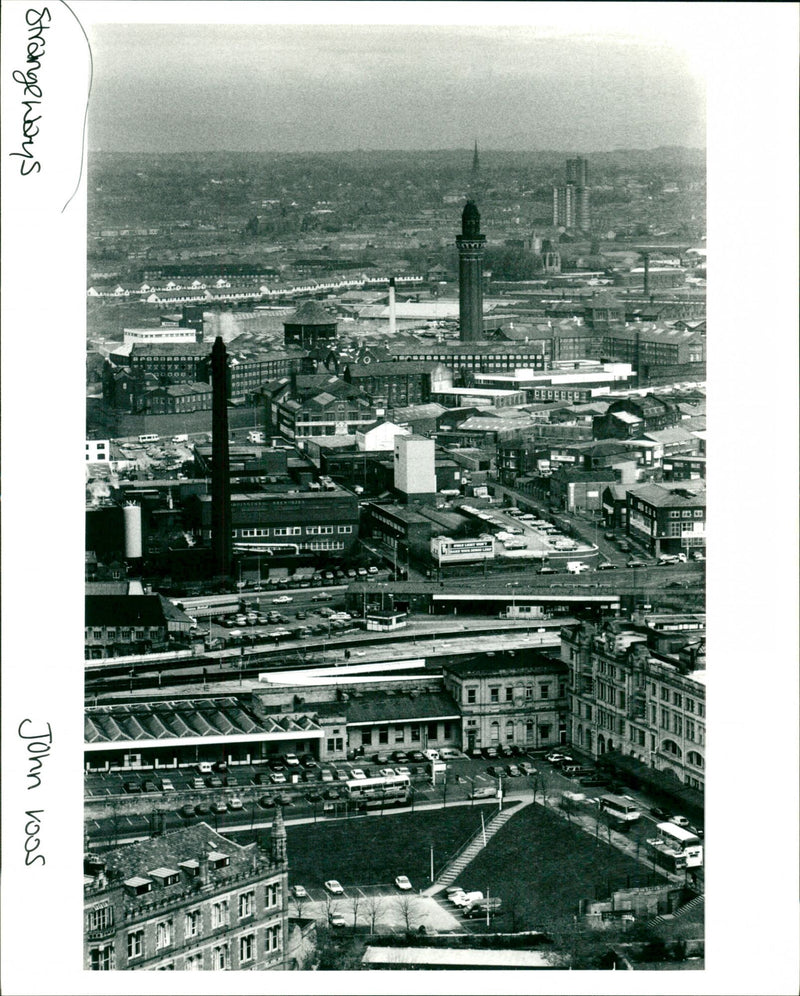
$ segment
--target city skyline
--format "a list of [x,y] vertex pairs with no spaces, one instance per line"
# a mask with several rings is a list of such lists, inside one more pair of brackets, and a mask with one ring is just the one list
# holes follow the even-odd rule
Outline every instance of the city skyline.
[[480,149],[594,151],[674,145],[705,146],[705,86],[687,50],[651,35],[592,30],[547,30],[531,25],[400,25],[194,24],[96,24],[88,28],[93,51],[94,80],[89,119],[89,149],[106,151],[167,152],[193,151],[306,152],[419,150],[470,147],[477,135]]

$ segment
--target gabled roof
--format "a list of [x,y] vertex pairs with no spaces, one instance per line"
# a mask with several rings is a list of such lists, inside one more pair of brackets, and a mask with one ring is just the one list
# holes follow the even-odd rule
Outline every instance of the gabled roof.
[[309,325],[327,325],[336,324],[336,318],[331,314],[318,302],[314,300],[307,300],[301,304],[293,315],[288,318],[285,324],[290,325],[296,324]]

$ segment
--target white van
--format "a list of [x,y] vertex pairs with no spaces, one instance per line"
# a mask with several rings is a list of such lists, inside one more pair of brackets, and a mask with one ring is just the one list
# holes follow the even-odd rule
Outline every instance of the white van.
[[579,574],[590,570],[589,564],[579,561],[571,561],[566,563],[566,569],[568,573]]
[[430,761],[436,761],[440,760],[440,754],[438,750],[434,749],[428,749],[423,752],[424,756]]
[[189,438],[188,434],[179,434],[172,437],[172,443],[184,443],[188,442]]

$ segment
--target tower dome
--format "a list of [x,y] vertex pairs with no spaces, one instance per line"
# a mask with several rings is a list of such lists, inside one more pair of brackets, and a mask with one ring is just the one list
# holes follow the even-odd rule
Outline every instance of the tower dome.
[[462,212],[462,236],[470,238],[477,237],[480,233],[480,215],[477,206],[473,200],[468,200]]

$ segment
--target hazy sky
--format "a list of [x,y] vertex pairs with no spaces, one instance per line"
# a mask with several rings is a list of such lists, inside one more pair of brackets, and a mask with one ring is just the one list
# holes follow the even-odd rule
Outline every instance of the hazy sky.
[[481,148],[594,151],[620,147],[648,148],[666,144],[705,146],[704,90],[687,54],[652,35],[639,37],[591,31],[584,34],[547,31],[528,26],[125,24],[103,24],[89,27],[94,59],[94,83],[90,106],[89,143],[92,149],[138,151],[248,150],[299,151],[465,148],[477,137]]

